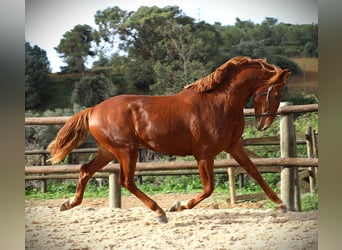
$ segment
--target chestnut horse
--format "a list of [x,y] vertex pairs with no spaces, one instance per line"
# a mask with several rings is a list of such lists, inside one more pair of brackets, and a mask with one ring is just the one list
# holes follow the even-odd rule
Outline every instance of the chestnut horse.
[[287,69],[283,70],[260,59],[252,59],[248,57],[234,57],[219,67],[212,73],[185,87],[181,92],[168,96],[152,96],[122,95],[110,98],[93,107],[87,108],[70,118],[57,134],[56,139],[51,142],[48,149],[52,157],[49,161],[56,163],[62,160],[73,149],[81,145],[86,139],[89,131],[97,142],[98,148],[98,153],[91,161],[81,166],[76,192],[73,198],[64,202],[61,206],[61,211],[73,208],[81,203],[86,185],[93,174],[111,161],[117,159],[120,163],[119,183],[142,201],[147,207],[156,212],[156,218],[158,222],[167,222],[167,218],[163,209],[153,200],[139,189],[134,182],[134,175],[140,146],[163,154],[184,156],[193,154],[198,164],[198,169],[203,185],[203,191],[192,199],[185,202],[177,202],[167,211],[177,211],[185,209],[191,209],[204,199],[210,196],[214,189],[213,166],[215,156],[223,151],[228,152],[256,181],[262,188],[268,197],[280,211],[286,212],[287,208],[283,202],[263,179],[256,167],[249,158],[244,149],[240,138],[243,132],[244,126],[243,108],[249,98],[253,98],[255,114],[255,125],[258,130],[265,130],[271,125],[276,115],[286,80],[291,72]]

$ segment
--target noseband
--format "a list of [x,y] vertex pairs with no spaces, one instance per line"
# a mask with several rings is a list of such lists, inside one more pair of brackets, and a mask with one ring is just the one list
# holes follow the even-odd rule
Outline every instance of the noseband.
[[271,116],[276,116],[276,113],[272,113],[270,110],[270,100],[269,102],[270,94],[271,90],[272,92],[273,86],[272,84],[270,87],[268,87],[267,91],[259,93],[260,94],[256,94],[253,96],[253,100],[256,96],[261,96],[266,95],[266,108],[267,106],[266,112],[264,112],[260,114],[255,114],[256,119],[257,118],[262,116],[273,115]]

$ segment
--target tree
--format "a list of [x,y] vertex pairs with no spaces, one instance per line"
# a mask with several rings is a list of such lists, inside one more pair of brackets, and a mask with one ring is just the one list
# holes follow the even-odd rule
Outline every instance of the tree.
[[72,94],[72,102],[82,107],[84,106],[87,107],[93,106],[110,97],[116,94],[116,91],[111,81],[103,74],[92,76],[83,76],[77,84]]
[[[132,72],[126,76],[142,87],[142,80],[146,80],[143,85],[148,84],[155,94],[170,93],[177,91],[186,84],[201,77],[211,71],[214,66],[217,66],[217,59],[219,44],[221,40],[219,34],[215,28],[205,22],[195,23],[194,19],[185,15],[177,6],[168,6],[164,8],[142,6],[135,12],[128,13],[119,9],[118,7],[108,8],[103,11],[98,11],[95,17],[95,21],[99,27],[97,34],[97,42],[107,42],[111,45],[117,37],[120,41],[119,47],[127,53],[130,60],[130,65],[135,64],[136,69],[145,73],[144,77],[139,77]],[[195,70],[190,72],[190,68]],[[131,68],[126,71],[131,71]]]
[[88,56],[94,56],[95,54],[91,49],[91,42],[94,41],[92,28],[88,25],[77,25],[71,30],[65,33],[59,44],[55,49],[61,56],[67,64],[65,71],[70,72],[85,72],[85,63]]
[[126,76],[126,92],[129,93],[141,93],[145,94],[149,92],[150,89],[149,86],[155,83],[155,74],[151,62],[143,60],[139,58],[136,59],[138,60],[131,60],[129,63],[128,61],[125,74]]
[[318,57],[318,49],[316,45],[312,42],[307,42],[304,47],[304,52],[306,56],[313,57]]
[[268,62],[276,65],[284,69],[286,68],[290,70],[292,73],[292,75],[299,75],[303,73],[298,65],[298,64],[286,57],[281,55],[270,55],[267,59]]
[[49,80],[50,64],[47,57],[46,51],[41,49],[40,47],[36,45],[32,47],[28,42],[25,42],[25,109],[34,109],[41,108],[42,103],[43,104],[46,87]]

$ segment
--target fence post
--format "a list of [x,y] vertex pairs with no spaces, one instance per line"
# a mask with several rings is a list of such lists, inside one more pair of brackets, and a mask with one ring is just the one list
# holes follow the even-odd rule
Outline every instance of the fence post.
[[[290,167],[282,167],[281,174],[281,198],[288,208],[289,211],[301,211],[300,198],[299,181],[297,168]],[[295,127],[293,123],[294,119],[292,114],[286,114],[280,116],[280,143],[281,157],[296,157],[296,134]],[[281,107],[291,105],[291,103],[286,102],[282,102],[280,105]]]
[[[312,136],[313,138],[312,131],[312,127],[309,125],[307,125],[305,135],[307,147],[307,154],[308,158],[313,158],[314,156],[313,147]],[[310,167],[308,168],[310,173],[309,177],[310,191],[312,193],[314,192],[316,184],[315,173],[315,169],[314,167]]]
[[[318,154],[317,141],[317,134],[315,130],[313,130],[312,137],[313,150],[313,154],[314,158],[318,158]],[[315,184],[315,188],[318,189],[318,169],[316,166],[314,169],[313,175],[314,173]]]
[[[43,179],[41,183],[41,191],[42,193],[46,193],[47,187],[47,180],[45,179]],[[43,154],[41,157],[41,166],[45,166],[46,164],[46,154]],[[42,175],[44,175],[43,173]]]
[[118,182],[118,176],[119,176],[118,172],[114,172],[109,174],[109,207],[112,208],[121,208],[121,188]]
[[[236,204],[236,196],[235,183],[235,179],[234,168],[232,167],[228,167],[227,170],[229,180],[230,194],[230,203],[232,204]],[[229,153],[227,153],[227,159],[231,159],[231,157]]]

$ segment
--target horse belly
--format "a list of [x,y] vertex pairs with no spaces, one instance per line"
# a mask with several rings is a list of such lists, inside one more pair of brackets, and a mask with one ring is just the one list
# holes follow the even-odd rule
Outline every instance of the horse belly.
[[183,156],[192,154],[191,143],[189,136],[184,129],[182,130],[176,131],[170,128],[168,131],[165,127],[161,131],[155,126],[151,125],[150,130],[138,131],[137,130],[139,139],[141,145],[149,149],[163,154],[174,155],[178,155]]

